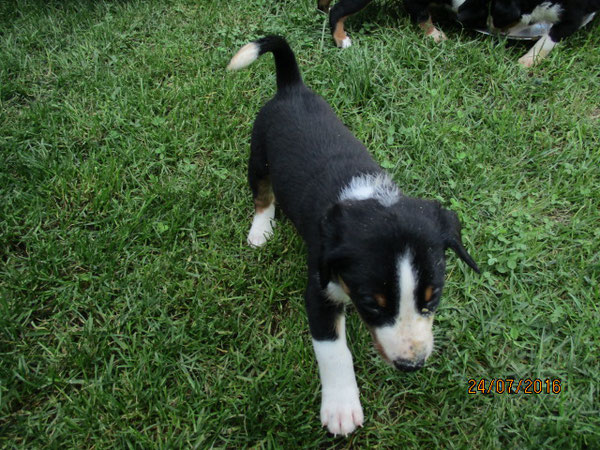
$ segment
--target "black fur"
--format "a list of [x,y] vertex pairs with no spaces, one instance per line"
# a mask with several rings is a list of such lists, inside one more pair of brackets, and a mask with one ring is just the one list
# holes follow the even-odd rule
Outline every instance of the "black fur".
[[384,294],[389,300],[397,298],[396,258],[409,249],[414,257],[415,270],[419,273],[419,309],[424,308],[423,291],[427,285],[437,287],[436,296],[426,305],[430,312],[436,308],[444,281],[445,249],[450,247],[477,272],[477,266],[461,244],[460,223],[454,213],[444,209],[437,202],[401,196],[392,206],[384,206],[375,199],[340,201],[340,192],[357,175],[384,173],[365,148],[340,121],[327,103],[303,84],[292,51],[282,37],[270,36],[254,42],[260,46],[259,54],[270,51],[275,54],[278,92],[259,112],[253,127],[249,168],[249,183],[256,196],[258,184],[270,181],[278,205],[290,219],[306,243],[308,252],[308,283],[305,298],[311,335],[317,340],[336,340],[335,320],[343,311],[343,306],[327,299],[323,291],[329,281],[341,277],[350,289],[352,300],[363,319],[370,326],[381,325],[395,315],[398,303],[390,300],[384,308],[374,301],[374,294]]
[[519,22],[521,18],[524,14],[530,14],[535,8],[543,3],[547,3],[560,6],[560,12],[558,16],[558,20],[554,23],[549,32],[550,39],[555,42],[559,42],[574,33],[582,25],[584,18],[590,14],[600,10],[600,0],[492,0],[490,12],[493,22],[494,27],[505,30]]
[[[459,21],[464,25],[471,28],[485,27],[488,14],[489,5],[489,0],[466,0],[455,12]],[[419,24],[427,22],[430,17],[430,10],[432,6],[444,6],[448,8],[452,8],[452,0],[439,0],[435,1],[427,0],[403,0],[404,6],[412,21]],[[369,4],[373,0],[339,0],[330,11],[329,22],[331,32],[334,33],[337,24],[342,18],[358,12]],[[324,10],[328,7],[331,0],[318,0],[318,8]]]

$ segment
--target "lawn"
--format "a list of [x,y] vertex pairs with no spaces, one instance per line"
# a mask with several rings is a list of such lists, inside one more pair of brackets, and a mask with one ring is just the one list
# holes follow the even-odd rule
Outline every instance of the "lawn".
[[[346,22],[355,45],[343,52],[334,47],[314,0],[24,1],[5,0],[0,7],[0,448],[306,447],[592,448],[600,446],[599,376],[600,222],[600,20],[555,49],[543,64],[529,71],[516,63],[527,47],[442,25],[450,40],[438,45],[427,39],[392,0],[379,0]],[[252,122],[260,107],[275,91],[274,64],[269,54],[238,74],[223,70],[231,57],[244,43],[268,33],[283,34],[296,52],[305,82],[324,97],[408,195],[437,199],[461,216],[465,244],[483,271],[478,276],[449,251],[445,293],[434,326],[437,347],[423,370],[413,373],[395,372],[375,353],[368,332],[354,312],[349,314],[348,333],[366,420],[363,428],[347,438],[329,436],[319,423],[320,386],[304,309],[305,248],[288,220],[279,216],[274,238],[261,250],[250,249],[245,242],[253,210],[245,175]],[[470,379],[542,379],[543,393],[469,393]],[[546,380],[559,380],[560,393],[547,392]]]

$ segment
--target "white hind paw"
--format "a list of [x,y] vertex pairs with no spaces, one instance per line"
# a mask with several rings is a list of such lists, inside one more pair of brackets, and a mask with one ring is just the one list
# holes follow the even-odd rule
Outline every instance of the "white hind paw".
[[258,247],[263,246],[272,235],[273,233],[273,221],[275,213],[275,207],[273,203],[271,205],[260,212],[257,212],[254,216],[247,240],[248,244],[253,247]]
[[344,38],[338,46],[338,47],[342,49],[349,48],[352,44],[351,38],[347,37],[345,38]]

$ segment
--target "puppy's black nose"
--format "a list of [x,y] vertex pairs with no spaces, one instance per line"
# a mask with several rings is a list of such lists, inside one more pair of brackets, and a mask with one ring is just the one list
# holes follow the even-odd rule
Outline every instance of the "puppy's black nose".
[[422,368],[424,364],[424,360],[415,361],[403,359],[398,359],[393,361],[394,366],[399,370],[409,372],[415,371]]

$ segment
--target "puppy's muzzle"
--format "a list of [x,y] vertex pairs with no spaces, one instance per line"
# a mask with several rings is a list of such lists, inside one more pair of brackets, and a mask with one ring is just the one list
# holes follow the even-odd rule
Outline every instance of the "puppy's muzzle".
[[421,369],[424,365],[424,359],[420,359],[415,361],[411,360],[403,359],[397,359],[393,361],[394,367],[399,370],[406,372],[412,372]]

